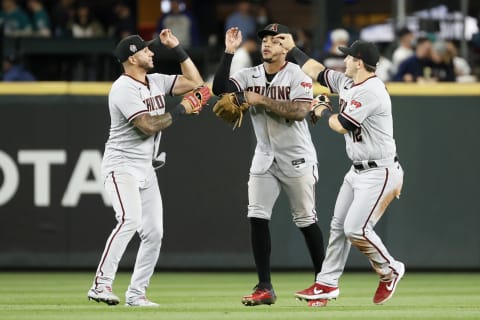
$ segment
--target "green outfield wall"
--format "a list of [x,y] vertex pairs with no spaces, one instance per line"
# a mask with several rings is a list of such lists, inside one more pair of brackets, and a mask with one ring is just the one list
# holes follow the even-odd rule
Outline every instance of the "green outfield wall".
[[[115,223],[112,207],[103,192],[99,166],[109,127],[107,95],[110,83],[33,83],[17,85],[0,84],[0,111],[3,119],[0,134],[0,269],[96,268],[107,237]],[[413,269],[480,269],[480,163],[480,85],[403,86],[398,84],[387,87],[392,94],[395,133],[400,161],[406,173],[401,199],[393,202],[376,228],[392,254]],[[161,149],[167,152],[167,165],[158,171],[165,212],[165,239],[158,267],[168,269],[252,269],[253,265],[250,248],[249,227],[246,217],[248,171],[256,140],[249,120],[240,128],[234,131],[207,109],[199,116],[185,117],[164,131]],[[343,137],[328,130],[323,122],[311,128],[319,159],[319,182],[317,186],[317,211],[326,242],[337,191],[350,164],[345,153]],[[272,265],[276,268],[310,268],[310,262],[301,234],[293,225],[286,198],[282,193],[277,203],[271,224],[272,242]],[[120,267],[127,268],[133,266],[138,241],[136,237],[127,250]],[[369,263],[353,248],[347,268],[369,268]],[[172,105],[178,100],[173,98],[169,101]],[[326,88],[316,87],[317,92]]]

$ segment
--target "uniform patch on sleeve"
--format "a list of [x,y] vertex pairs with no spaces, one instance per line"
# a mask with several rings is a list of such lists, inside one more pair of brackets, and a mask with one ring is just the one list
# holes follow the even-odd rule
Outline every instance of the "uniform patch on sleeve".
[[309,94],[312,90],[313,85],[311,84],[313,83],[305,82],[301,82],[300,85],[304,88],[305,92],[305,93]]
[[349,110],[351,111],[357,108],[360,108],[362,105],[362,103],[358,101],[354,100],[353,99],[350,103]]

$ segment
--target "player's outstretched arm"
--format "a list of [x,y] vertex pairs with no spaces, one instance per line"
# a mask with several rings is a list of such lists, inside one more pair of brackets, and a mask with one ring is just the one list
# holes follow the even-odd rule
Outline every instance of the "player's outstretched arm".
[[225,51],[222,57],[215,73],[212,86],[212,90],[214,94],[219,95],[228,92],[233,92],[238,90],[236,86],[229,78],[229,77],[233,55],[240,45],[242,41],[242,33],[237,27],[233,27],[228,29],[225,35]]
[[249,91],[245,92],[246,99],[250,105],[267,109],[284,118],[297,121],[303,121],[308,114],[310,110],[310,103],[302,101],[281,101],[275,100],[265,96]]
[[316,81],[318,79],[318,75],[324,70],[325,70],[325,66],[319,62],[311,58],[307,55],[295,45],[293,38],[291,34],[283,33],[285,34],[279,34],[274,37],[280,40],[281,45],[288,51],[288,55],[292,57],[296,62],[309,77]]
[[145,113],[136,117],[132,122],[136,128],[146,135],[149,136],[153,135],[159,131],[163,130],[170,126],[173,122],[171,113],[167,113],[160,115],[153,116],[147,113]]
[[[341,134],[346,134],[348,131],[342,124],[339,119],[339,113],[333,113],[331,107],[330,108],[325,104],[320,104],[313,107],[312,110],[313,114],[312,118],[313,122],[317,122],[319,119],[323,118],[327,121],[330,128],[334,131]],[[315,103],[315,98],[314,100],[311,104]]]
[[182,73],[178,78],[173,89],[173,95],[183,94],[203,84],[204,81],[200,73],[195,65],[191,59],[185,51],[181,46],[178,38],[174,35],[170,29],[164,29],[160,32],[159,36],[161,43],[172,50],[180,64]]
[[174,107],[167,113],[160,115],[151,115],[148,113],[144,113],[137,116],[133,121],[134,126],[146,135],[150,136],[168,127],[182,115],[195,113],[199,113],[204,105],[206,105],[211,96],[210,89],[206,86],[201,86],[185,95],[179,104]]

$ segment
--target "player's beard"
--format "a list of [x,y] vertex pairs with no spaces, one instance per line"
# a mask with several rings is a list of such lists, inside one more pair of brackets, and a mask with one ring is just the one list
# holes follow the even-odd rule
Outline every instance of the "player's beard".
[[143,62],[139,63],[139,67],[143,68],[146,72],[150,71],[154,68],[153,63],[151,65],[149,61],[141,61]]
[[268,57],[266,58],[262,57],[263,62],[268,63],[272,63],[273,61],[272,57]]

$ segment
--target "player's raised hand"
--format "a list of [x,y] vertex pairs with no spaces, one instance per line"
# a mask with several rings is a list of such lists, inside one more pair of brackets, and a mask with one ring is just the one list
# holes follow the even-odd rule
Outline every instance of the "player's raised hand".
[[179,45],[180,42],[179,42],[178,38],[174,35],[170,29],[162,29],[159,35],[160,40],[162,44],[169,48],[173,48]]
[[295,43],[291,34],[287,33],[282,33],[275,36],[274,35],[274,39],[278,39],[279,40],[282,47],[283,47],[289,51],[293,48],[295,47]]
[[227,30],[225,38],[225,42],[226,52],[231,53],[233,54],[238,48],[241,45],[242,41],[242,33],[239,29],[238,27],[232,27]]

